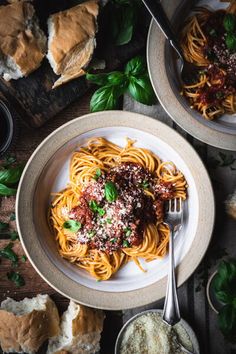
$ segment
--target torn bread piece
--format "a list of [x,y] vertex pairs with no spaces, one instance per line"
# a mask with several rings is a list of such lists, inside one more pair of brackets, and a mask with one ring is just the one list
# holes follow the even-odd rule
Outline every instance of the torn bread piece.
[[62,84],[85,74],[84,69],[90,61],[92,57],[96,43],[95,36],[97,29],[97,19],[99,8],[98,0],[90,0],[64,11],[51,15],[48,20],[48,30],[49,36],[47,57],[55,73],[61,77],[54,83],[53,88],[57,87]]
[[68,308],[62,315],[60,330],[60,334],[55,337],[50,339],[48,347],[47,354],[71,353],[76,354],[92,354],[97,352],[100,348],[100,342],[101,334],[103,327],[104,316],[103,311],[89,308],[82,305],[77,304],[72,301],[71,300]]
[[18,302],[10,298],[8,298],[1,303],[0,314],[0,343],[4,353],[9,353],[13,352],[20,353],[27,353],[32,354],[36,353],[45,340],[58,334],[59,332],[59,316],[57,308],[55,304],[49,296],[40,294],[33,298],[26,298],[23,300]]
[[46,53],[46,37],[41,29],[40,29],[33,5],[31,3],[22,1],[24,2],[16,2],[4,6],[0,6],[0,73],[6,81],[13,79],[17,79],[26,76],[38,68]]

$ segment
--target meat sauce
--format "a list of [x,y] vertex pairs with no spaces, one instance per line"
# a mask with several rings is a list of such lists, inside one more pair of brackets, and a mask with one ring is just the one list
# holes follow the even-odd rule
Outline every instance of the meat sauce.
[[211,63],[204,71],[209,77],[210,86],[204,85],[199,91],[198,101],[203,104],[214,106],[220,105],[223,100],[228,96],[236,93],[236,53],[228,49],[226,43],[226,32],[223,23],[226,13],[223,9],[212,13],[206,23],[202,28],[207,40],[203,50],[204,55]]
[[[146,224],[153,223],[163,219],[164,211],[164,201],[173,198],[174,188],[171,183],[166,183],[153,177],[149,172],[140,165],[133,163],[123,163],[102,174],[97,180],[91,181],[84,189],[78,202],[78,206],[70,210],[68,215],[70,219],[80,222],[82,226],[77,233],[78,241],[83,244],[88,244],[90,248],[110,252],[126,247],[138,246],[142,242],[144,228]],[[106,200],[105,187],[107,182],[112,182],[117,191],[117,197],[113,202]],[[154,198],[146,194],[145,189],[151,191]]]

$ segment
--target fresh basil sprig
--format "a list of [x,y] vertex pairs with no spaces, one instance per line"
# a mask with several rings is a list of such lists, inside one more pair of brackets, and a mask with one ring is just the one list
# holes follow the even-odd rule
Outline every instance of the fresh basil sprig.
[[113,202],[117,199],[118,195],[118,192],[116,186],[113,182],[109,181],[110,182],[106,182],[105,187],[105,197],[108,202]]
[[82,226],[80,222],[73,220],[68,220],[64,222],[63,227],[65,229],[69,231],[74,233],[78,231],[81,227]]
[[116,71],[109,73],[94,74],[88,73],[85,78],[95,84],[101,86],[92,96],[90,104],[90,110],[93,112],[106,110],[110,110],[118,108],[119,99],[124,93],[128,92],[135,100],[144,104],[151,105],[155,103],[156,98],[149,78],[145,59],[141,56],[137,56],[128,62],[125,67],[124,72]]
[[217,299],[225,305],[220,309],[218,317],[219,328],[220,328],[226,339],[232,342],[236,342],[236,285],[236,261],[225,262],[227,261],[222,261],[219,266],[218,271],[213,281],[213,288]]

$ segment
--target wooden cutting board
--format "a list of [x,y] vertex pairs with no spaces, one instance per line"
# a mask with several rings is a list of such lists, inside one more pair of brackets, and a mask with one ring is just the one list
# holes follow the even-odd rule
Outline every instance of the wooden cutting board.
[[[53,72],[46,58],[45,58],[40,67],[26,78],[7,82],[0,78],[0,95],[4,96],[10,107],[12,106],[24,120],[27,125],[35,128],[40,126],[63,109],[72,102],[81,97],[88,90],[89,86],[84,77],[72,81],[56,89],[52,90],[51,88],[57,77]],[[109,19],[106,13],[106,6],[101,11],[98,23],[99,27],[99,31],[97,35],[97,47],[93,56],[106,61],[106,70],[110,71],[118,68],[128,60],[140,52],[145,47],[147,31],[147,26],[149,17],[146,13],[142,17],[142,25],[137,26],[134,37],[130,43],[119,47],[113,45],[108,37],[108,25]],[[77,0],[35,0],[34,5],[40,21],[41,28],[47,33],[47,19],[49,15],[58,11],[65,10],[83,1]],[[7,2],[0,0],[1,5]]]

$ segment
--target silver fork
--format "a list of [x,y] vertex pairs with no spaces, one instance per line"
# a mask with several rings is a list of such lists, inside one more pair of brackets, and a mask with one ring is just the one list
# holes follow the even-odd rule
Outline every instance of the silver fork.
[[[169,201],[168,206],[166,213],[164,222],[168,226],[170,230],[169,251],[169,266],[167,287],[165,300],[163,312],[163,319],[168,325],[173,326],[181,320],[179,308],[175,275],[174,245],[174,237],[175,233],[179,231],[181,227],[183,218],[183,204],[181,198],[177,198]],[[176,339],[175,340],[181,350],[186,353],[191,354],[195,354],[187,349]]]
[[144,4],[161,30],[170,44],[176,52],[178,56],[179,60],[177,61],[177,65],[179,70],[181,74],[181,78],[184,83],[188,83],[192,82],[193,78],[196,77],[198,73],[201,68],[198,68],[193,64],[185,60],[181,47],[177,38],[177,36],[172,28],[171,24],[161,4],[160,0],[142,0]]

